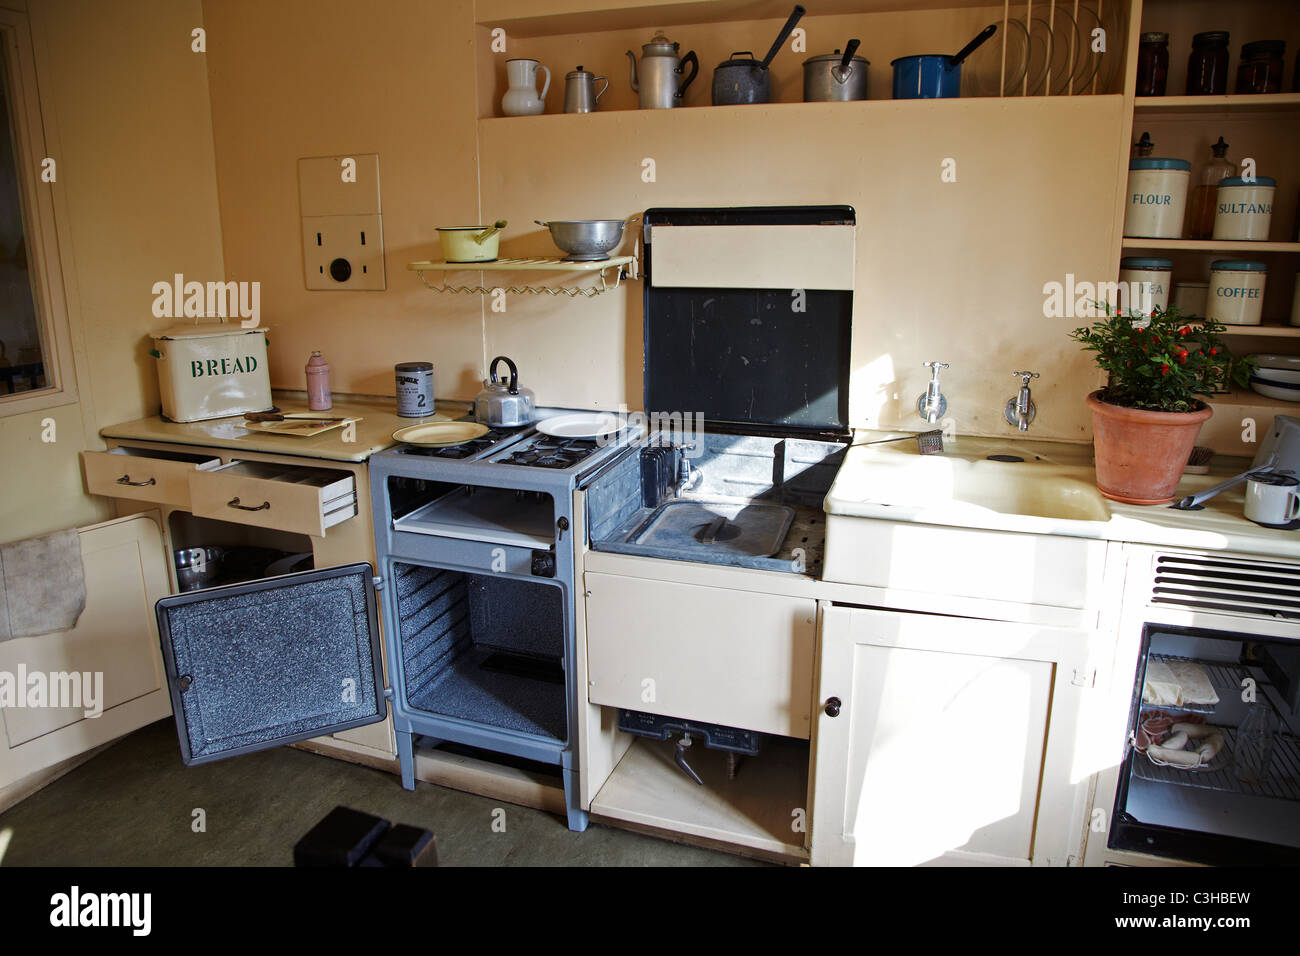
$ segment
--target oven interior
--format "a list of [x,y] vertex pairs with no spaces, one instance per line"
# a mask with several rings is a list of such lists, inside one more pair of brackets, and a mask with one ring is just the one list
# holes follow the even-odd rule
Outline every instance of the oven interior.
[[564,653],[565,620],[562,589],[554,584],[398,562],[393,567],[396,579],[397,611],[406,700],[410,708],[560,741],[567,741]]
[[[1236,634],[1146,625],[1136,678],[1126,754],[1117,792],[1109,846],[1175,859],[1221,865],[1300,861],[1300,698],[1300,648],[1293,642]],[[1190,722],[1222,736],[1222,745],[1213,759],[1189,768],[1152,755],[1150,743],[1168,740],[1182,722]],[[1208,679],[1218,702],[1185,702],[1180,706],[1152,702],[1148,680],[1169,673],[1153,667],[1197,665]],[[1161,721],[1173,721],[1168,730]]]

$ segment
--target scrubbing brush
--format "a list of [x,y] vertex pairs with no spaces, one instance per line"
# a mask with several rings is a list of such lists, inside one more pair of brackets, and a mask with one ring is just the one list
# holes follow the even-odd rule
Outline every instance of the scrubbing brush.
[[895,438],[856,443],[854,445],[870,445],[903,441],[916,438],[919,454],[924,455],[942,454],[943,450],[943,433],[941,429],[937,429],[913,435],[906,435]]

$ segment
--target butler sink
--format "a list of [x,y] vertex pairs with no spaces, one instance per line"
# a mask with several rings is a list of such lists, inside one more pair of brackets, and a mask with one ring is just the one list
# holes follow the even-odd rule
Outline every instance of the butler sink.
[[1007,442],[994,439],[960,438],[945,440],[942,455],[920,455],[913,441],[853,447],[827,497],[827,511],[837,514],[929,521],[996,528],[1014,525],[1024,520],[1108,522],[1111,512],[1096,487],[1089,446],[1042,445],[1032,442]]

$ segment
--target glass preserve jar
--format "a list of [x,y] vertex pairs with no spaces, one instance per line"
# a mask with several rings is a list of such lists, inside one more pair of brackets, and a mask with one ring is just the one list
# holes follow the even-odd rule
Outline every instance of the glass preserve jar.
[[1259,94],[1278,93],[1282,91],[1285,63],[1285,40],[1263,40],[1244,44],[1237,73],[1236,93],[1241,94]]
[[1222,179],[1236,175],[1236,165],[1227,158],[1228,145],[1220,135],[1217,143],[1211,145],[1212,157],[1201,170],[1189,198],[1188,223],[1187,229],[1189,238],[1196,240],[1213,239],[1218,189]]
[[1209,31],[1193,35],[1192,51],[1189,57],[1185,92],[1189,95],[1202,95],[1223,94],[1227,93],[1227,80],[1230,34],[1226,31]]
[[1146,32],[1141,34],[1138,58],[1136,96],[1165,96],[1169,64],[1168,44],[1169,34],[1164,32]]

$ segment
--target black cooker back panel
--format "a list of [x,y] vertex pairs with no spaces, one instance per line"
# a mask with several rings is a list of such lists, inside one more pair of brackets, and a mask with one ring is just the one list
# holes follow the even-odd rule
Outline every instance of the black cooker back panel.
[[645,247],[644,380],[646,411],[700,413],[715,427],[796,435],[843,434],[848,430],[848,389],[852,311],[852,291],[803,289],[805,311],[794,311],[792,289],[665,288],[653,284],[653,225],[763,225],[854,224],[856,215],[850,206],[814,206],[704,209],[650,209],[644,215],[651,236]]

